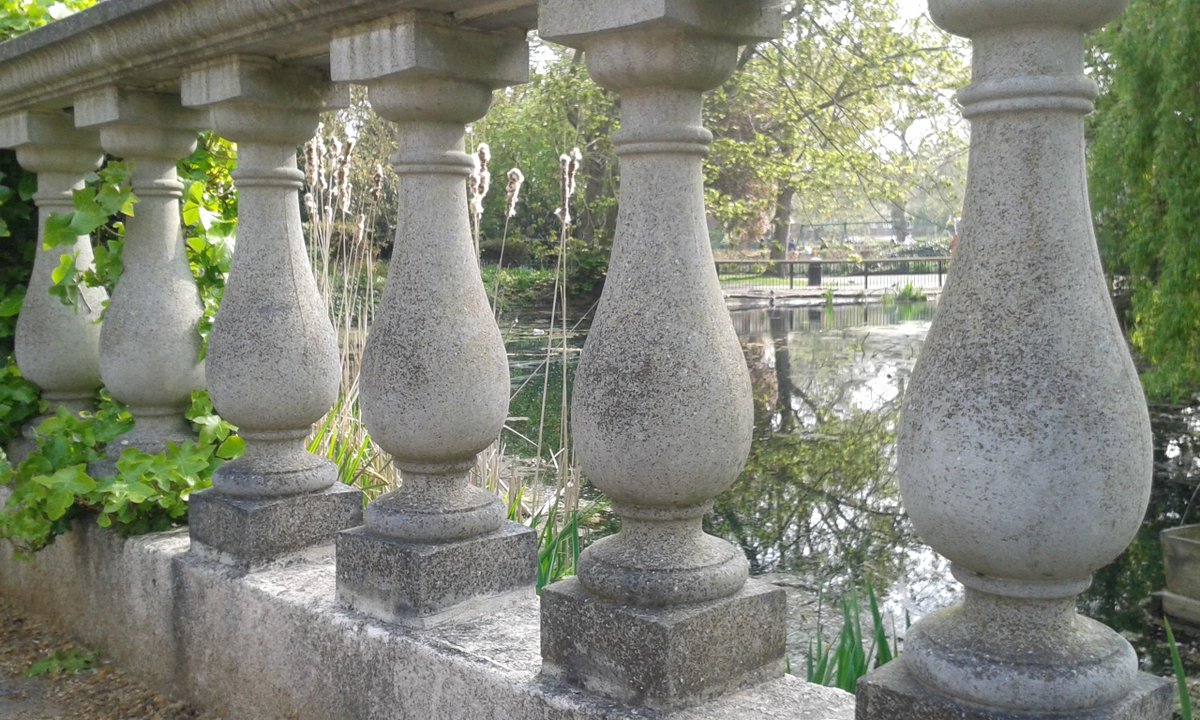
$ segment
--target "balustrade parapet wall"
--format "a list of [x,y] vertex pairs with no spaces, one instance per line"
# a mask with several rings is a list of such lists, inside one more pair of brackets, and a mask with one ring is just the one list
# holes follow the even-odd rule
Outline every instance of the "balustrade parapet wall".
[[[117,287],[107,343],[96,319],[103,296],[66,311],[35,277],[17,328],[17,362],[46,398],[71,408],[87,403],[102,379],[140,421],[172,416],[187,391],[204,381],[192,330],[199,309],[185,281],[177,299],[163,300],[154,281],[189,279],[179,256],[174,164],[199,129],[239,142],[240,239],[210,342],[206,380],[218,412],[239,425],[247,452],[214,476],[214,487],[191,497],[190,543],[180,533],[124,542],[94,529],[74,535],[21,571],[0,551],[0,590],[38,606],[198,701],[263,718],[849,718],[850,697],[784,677],[784,593],[752,578],[736,546],[702,532],[701,517],[744,465],[753,430],[749,376],[722,298],[706,231],[701,160],[712,134],[701,125],[702,96],[735,70],[738,44],[777,36],[780,4],[773,0],[113,0],[0,46],[0,146],[18,147],[18,162],[40,175],[42,223],[52,209],[69,209],[71,190],[101,161],[101,149],[129,159],[154,211],[130,222],[126,282],[141,287],[139,306]],[[1048,425],[1101,444],[1121,478],[1107,485],[1122,517],[1094,526],[1079,559],[1065,543],[1042,542],[1035,558],[1058,584],[1028,577],[1021,558],[996,560],[984,532],[956,534],[961,518],[978,511],[942,447],[928,448],[939,424],[994,417],[929,408],[939,399],[918,381],[901,431],[901,474],[916,525],[969,587],[966,627],[1018,628],[1077,680],[1022,677],[1004,632],[992,631],[971,666],[959,651],[969,644],[955,610],[914,626],[910,655],[865,682],[860,718],[1004,717],[1091,710],[1134,698],[1102,720],[1160,719],[1164,684],[1138,672],[1128,645],[1073,613],[1087,574],[1127,544],[1124,530],[1143,507],[1144,406],[1104,307],[1085,207],[1080,118],[1035,118],[1024,126],[1022,112],[1083,114],[1095,89],[1079,78],[1082,31],[1118,12],[1123,0],[934,0],[935,17],[957,33],[977,37],[977,85],[959,96],[984,130],[973,147],[969,208],[987,206],[989,225],[1022,233],[1027,214],[986,205],[1004,192],[986,192],[978,169],[1012,168],[998,139],[1010,121],[1043,161],[1062,155],[1068,170],[1015,174],[1050,181],[1022,199],[1066,188],[1082,296],[1071,296],[1096,321],[1095,341],[1048,344],[1084,348],[1062,368],[1104,366],[1125,405],[1063,414],[1045,409],[1055,388],[1025,392]],[[463,128],[486,113],[493,89],[524,81],[528,68],[527,30],[585,51],[589,73],[621,96],[622,201],[609,277],[580,365],[571,418],[583,473],[612,499],[623,530],[586,549],[578,576],[533,599],[534,533],[505,520],[496,499],[466,483],[473,458],[500,434],[509,395],[506,355],[470,249]],[[398,124],[401,221],[381,312],[367,340],[362,373],[363,418],[379,444],[396,458],[402,488],[364,507],[329,464],[303,445],[310,427],[330,408],[339,392],[337,339],[317,294],[301,233],[295,146],[309,139],[321,113],[347,98],[344,82],[367,84],[376,112]],[[138,344],[174,336],[171,371],[145,396],[129,370],[138,358],[121,333],[142,328],[145,305],[176,307],[172,322],[157,322]],[[1003,266],[1012,249],[966,231],[957,261],[969,268],[947,289],[946,317],[967,306],[957,298],[995,281],[977,269]],[[979,430],[973,462],[1009,456],[1016,423]],[[1069,59],[1059,73],[1007,82],[1022,58]],[[927,350],[944,336],[1004,352],[967,321],[948,331],[936,323]],[[1002,364],[1017,380],[1003,384],[1006,401],[1019,391],[1032,363],[1017,353]],[[1004,513],[1026,489],[1020,482],[988,484]],[[1055,656],[1054,638],[1080,642],[1082,652]],[[1117,648],[1112,662],[1087,663],[1096,648]],[[979,396],[969,372],[955,401]],[[939,375],[963,378],[959,352]],[[64,251],[90,261],[89,238]],[[1058,24],[1049,30],[1023,25],[1023,16]],[[1012,316],[1039,317],[1037,298]],[[37,274],[58,258],[39,250]],[[140,617],[145,623],[113,623],[102,618]]]

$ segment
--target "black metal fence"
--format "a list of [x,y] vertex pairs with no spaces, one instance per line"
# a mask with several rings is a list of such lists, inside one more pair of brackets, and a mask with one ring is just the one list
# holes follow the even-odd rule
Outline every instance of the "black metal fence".
[[723,290],[796,290],[805,288],[879,290],[909,286],[919,289],[941,288],[951,260],[948,256],[882,259],[848,260],[756,260],[716,261],[716,268]]

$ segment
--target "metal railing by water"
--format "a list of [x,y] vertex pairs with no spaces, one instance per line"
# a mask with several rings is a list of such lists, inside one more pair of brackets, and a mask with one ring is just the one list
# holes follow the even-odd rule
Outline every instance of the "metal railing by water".
[[951,261],[951,256],[851,260],[829,260],[815,259],[793,260],[723,260],[714,262],[722,288],[727,291],[750,290],[858,289],[864,292],[903,288],[907,285],[924,290],[941,288]]

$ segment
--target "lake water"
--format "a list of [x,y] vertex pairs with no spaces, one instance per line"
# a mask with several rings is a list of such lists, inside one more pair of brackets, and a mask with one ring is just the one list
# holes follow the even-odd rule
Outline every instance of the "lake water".
[[[904,519],[894,479],[894,421],[906,384],[937,307],[931,303],[731,311],[731,318],[745,352],[755,388],[756,426],[754,449],[739,483],[718,501],[708,529],[741,544],[758,575],[791,589],[789,647],[794,663],[799,661],[818,623],[818,607],[828,616],[840,594],[870,581],[885,595],[884,608],[901,636],[906,622],[958,601],[960,588],[949,575],[948,563],[923,545]],[[1100,572],[1080,601],[1081,610],[1120,631],[1135,645],[1147,671],[1168,675],[1169,661],[1159,623],[1149,610],[1150,594],[1165,587],[1158,532],[1180,523],[1200,475],[1200,410],[1152,410],[1156,450],[1155,484],[1146,520],[1128,552]],[[536,436],[543,387],[562,387],[561,349],[545,364],[548,319],[544,312],[503,319],[515,387],[510,426],[525,436]],[[545,446],[556,447],[561,401],[553,392],[542,423]],[[586,319],[573,322],[566,352],[568,369],[576,363],[588,329]],[[1192,642],[1182,641],[1190,676],[1200,677],[1200,660]],[[533,442],[524,444],[514,436],[509,449],[532,458]],[[1187,520],[1200,522],[1200,509],[1193,509]]]

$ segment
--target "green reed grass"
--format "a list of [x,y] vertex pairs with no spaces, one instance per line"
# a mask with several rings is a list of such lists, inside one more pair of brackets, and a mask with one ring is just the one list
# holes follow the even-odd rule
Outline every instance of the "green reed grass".
[[[899,643],[896,637],[889,643],[877,597],[872,585],[868,584],[866,590],[871,626],[865,635],[860,610],[859,592],[853,589],[843,597],[840,603],[842,614],[842,626],[832,642],[825,643],[823,629],[819,620],[814,639],[809,641],[806,674],[808,682],[840,688],[854,694],[859,679],[872,669],[883,665],[899,656]],[[821,600],[818,600],[818,619],[821,612]]]

